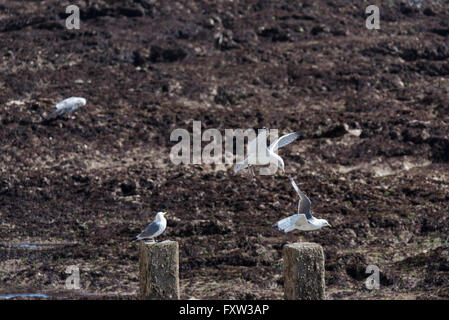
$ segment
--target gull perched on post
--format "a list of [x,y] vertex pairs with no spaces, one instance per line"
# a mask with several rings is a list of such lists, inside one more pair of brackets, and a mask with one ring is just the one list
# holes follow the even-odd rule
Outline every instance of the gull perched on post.
[[[268,163],[273,164],[278,168],[281,168],[284,172],[284,162],[282,158],[276,153],[278,149],[283,147],[289,144],[298,139],[301,135],[297,132],[290,133],[280,137],[275,141],[268,147],[266,147],[266,142],[268,133],[268,129],[263,128],[256,138],[249,142],[248,147],[248,152],[247,157],[241,162],[235,166],[234,171],[236,173],[241,170],[247,168],[251,171],[252,175],[254,176],[253,166],[258,165],[267,165]],[[258,150],[261,148],[265,147],[265,155]],[[264,145],[260,145],[261,143],[265,143]]]
[[53,107],[57,109],[50,115],[52,117],[56,115],[59,116],[68,113],[69,115],[81,105],[83,106],[86,105],[86,100],[85,98],[77,97],[71,97],[59,102],[59,103],[53,106]]
[[290,180],[292,185],[300,197],[298,205],[298,213],[283,219],[272,226],[287,233],[295,229],[305,231],[316,230],[326,226],[332,226],[324,219],[318,219],[312,216],[311,209],[311,202],[307,196],[300,190],[292,178],[290,176]]
[[166,212],[158,212],[156,215],[155,220],[146,227],[143,232],[136,236],[136,237],[137,238],[132,241],[146,240],[145,243],[150,242],[155,242],[154,238],[155,238],[160,235],[165,231],[167,223],[167,221],[164,216],[168,213]]

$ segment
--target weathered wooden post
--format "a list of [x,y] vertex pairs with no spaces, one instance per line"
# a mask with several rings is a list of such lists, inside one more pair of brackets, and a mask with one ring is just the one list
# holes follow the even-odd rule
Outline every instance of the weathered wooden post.
[[139,265],[140,273],[139,277],[140,287],[140,299],[147,300],[172,300],[179,299],[180,295],[179,282],[179,249],[178,242],[172,241],[161,241],[163,242],[147,243],[141,242],[140,246],[139,261]]
[[283,247],[284,277],[284,299],[289,300],[320,300],[325,299],[324,253],[322,248],[319,244],[306,242],[287,244]]

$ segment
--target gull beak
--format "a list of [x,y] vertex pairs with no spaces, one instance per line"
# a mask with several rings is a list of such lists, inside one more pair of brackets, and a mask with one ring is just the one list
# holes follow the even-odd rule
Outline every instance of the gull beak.
[[331,228],[333,228],[331,224],[329,224],[327,225]]
[[164,216],[168,214],[168,212],[163,212]]

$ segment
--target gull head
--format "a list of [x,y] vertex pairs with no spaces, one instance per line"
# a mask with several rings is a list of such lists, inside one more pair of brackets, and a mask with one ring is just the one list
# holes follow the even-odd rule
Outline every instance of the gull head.
[[85,98],[76,98],[78,99],[78,103],[83,106],[86,105],[87,102]]
[[85,98],[79,97],[72,97],[67,99],[66,99],[62,102],[66,102],[66,104],[73,105],[82,106],[86,105],[87,102]]
[[327,220],[323,219],[317,219],[319,220],[319,224],[320,228],[325,227],[327,226],[332,227],[328,222]]
[[278,168],[282,169],[283,172],[285,172],[285,171],[284,167],[285,168],[283,159],[280,157],[279,158],[278,164]]
[[166,216],[167,212],[158,212],[156,215],[156,221],[163,221],[161,220],[165,219],[165,214]]

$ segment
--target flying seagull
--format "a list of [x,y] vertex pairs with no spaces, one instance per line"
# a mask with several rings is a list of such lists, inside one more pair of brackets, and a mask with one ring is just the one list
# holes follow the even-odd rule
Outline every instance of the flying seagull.
[[298,208],[298,213],[283,219],[274,224],[272,228],[277,228],[278,230],[282,230],[287,233],[295,229],[305,231],[316,230],[326,226],[332,226],[324,219],[318,219],[312,216],[311,209],[311,202],[307,196],[301,191],[299,189],[291,176],[290,179],[292,185],[300,197]]
[[155,238],[160,235],[165,231],[166,227],[167,221],[164,216],[168,212],[158,212],[156,215],[155,220],[146,227],[143,232],[136,236],[136,237],[137,238],[132,241],[146,240],[145,243],[150,242],[155,242],[154,238]]
[[59,116],[68,113],[69,115],[81,105],[83,106],[86,105],[86,100],[85,98],[77,97],[71,97],[59,102],[59,103],[53,106],[53,107],[57,109],[50,115],[52,117],[56,115]]
[[[276,153],[278,149],[283,147],[291,143],[296,140],[301,136],[299,132],[295,132],[287,134],[282,136],[272,143],[269,147],[265,147],[266,149],[266,157],[261,157],[267,159],[266,163],[261,161],[263,161],[260,156],[260,150],[258,153],[258,147],[261,141],[267,141],[268,129],[264,128],[260,132],[257,137],[250,142],[248,146],[248,156],[241,162],[235,166],[234,171],[236,173],[241,170],[247,168],[251,171],[252,175],[254,176],[253,166],[258,165],[266,165],[269,163],[273,163],[276,167],[281,168],[284,172],[284,162],[282,158]],[[251,163],[254,161],[255,158],[255,163]]]

